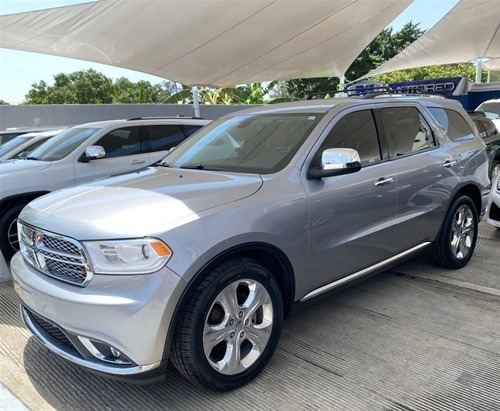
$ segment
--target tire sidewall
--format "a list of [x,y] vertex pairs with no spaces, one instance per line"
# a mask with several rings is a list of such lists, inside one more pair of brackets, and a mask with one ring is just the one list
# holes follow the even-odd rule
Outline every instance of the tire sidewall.
[[[211,387],[220,390],[228,390],[239,387],[254,378],[266,365],[273,353],[278,341],[283,319],[283,304],[279,289],[272,275],[263,267],[258,264],[250,262],[235,266],[221,273],[204,289],[196,309],[192,326],[193,344],[191,344],[192,354],[195,359],[193,367],[198,375]],[[257,281],[265,287],[271,298],[273,306],[273,328],[267,345],[263,352],[254,364],[248,369],[237,375],[225,375],[218,372],[212,367],[206,358],[203,348],[203,330],[207,315],[215,299],[222,290],[234,281],[243,279],[252,279]]]
[[17,251],[13,250],[8,240],[7,236],[7,232],[11,223],[16,219],[17,219],[20,213],[25,206],[25,204],[16,204],[8,209],[0,219],[0,249],[7,263],[9,262],[12,257]]

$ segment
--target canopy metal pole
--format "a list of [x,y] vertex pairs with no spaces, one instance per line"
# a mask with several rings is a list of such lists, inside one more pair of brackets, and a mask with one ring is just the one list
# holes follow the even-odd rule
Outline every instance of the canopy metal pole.
[[339,80],[340,86],[340,90],[343,90],[345,85],[345,74],[341,76],[340,75]]
[[199,96],[198,89],[197,85],[192,87],[193,103],[194,117],[200,117],[200,113]]
[[481,75],[482,63],[482,59],[477,59],[476,62],[476,71],[475,82],[477,83],[481,83]]
[[489,69],[487,72],[487,83],[490,83],[491,81],[491,72]]

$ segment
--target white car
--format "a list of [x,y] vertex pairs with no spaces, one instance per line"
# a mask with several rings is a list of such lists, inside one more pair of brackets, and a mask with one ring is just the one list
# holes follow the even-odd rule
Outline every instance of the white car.
[[0,146],[0,162],[3,162],[14,159],[24,159],[28,154],[53,137],[65,130],[63,129],[58,129],[42,132],[34,132],[20,135]]
[[26,159],[0,163],[0,249],[7,263],[18,249],[17,230],[16,220],[22,209],[32,200],[50,192],[104,177],[135,171],[158,162],[173,148],[197,130],[211,121],[184,117],[166,117],[164,118],[136,118],[125,120],[111,120],[84,124],[69,128],[52,138],[30,153]]
[[487,222],[496,227],[500,230],[500,174],[492,183],[492,187],[489,199],[488,207]]
[[479,111],[484,113],[486,117],[490,118],[493,122],[498,130],[500,130],[500,99],[492,99],[484,102],[479,105],[475,110],[477,112]]

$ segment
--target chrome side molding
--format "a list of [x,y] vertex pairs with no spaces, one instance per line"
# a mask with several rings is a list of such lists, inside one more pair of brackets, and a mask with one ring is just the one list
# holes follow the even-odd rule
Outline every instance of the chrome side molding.
[[387,259],[376,264],[359,271],[320,287],[310,292],[303,297],[300,301],[303,302],[323,293],[334,289],[344,284],[354,280],[368,274],[381,268],[395,261],[418,251],[430,245],[432,242],[424,242],[414,247]]

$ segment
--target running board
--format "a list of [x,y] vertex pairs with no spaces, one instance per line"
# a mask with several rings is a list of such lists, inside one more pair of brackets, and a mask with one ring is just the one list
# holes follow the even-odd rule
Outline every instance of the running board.
[[368,274],[381,268],[404,257],[409,255],[430,245],[432,242],[425,242],[414,247],[383,261],[362,270],[354,273],[330,283],[316,289],[310,292],[299,301],[303,302],[318,295],[331,290],[356,279]]

